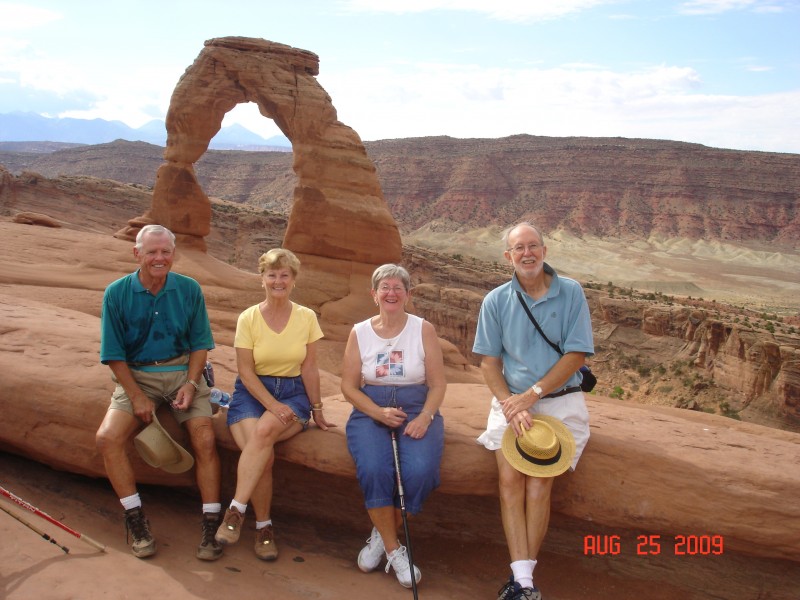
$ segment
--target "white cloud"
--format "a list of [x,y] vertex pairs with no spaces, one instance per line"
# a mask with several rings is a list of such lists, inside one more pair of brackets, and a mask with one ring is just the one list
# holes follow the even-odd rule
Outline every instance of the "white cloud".
[[117,64],[100,54],[92,54],[80,62],[68,55],[56,56],[47,53],[32,43],[0,36],[0,70],[6,83],[15,84],[22,98],[32,94],[39,98],[50,98],[48,105],[56,105],[59,99],[66,100],[57,116],[78,118],[120,120],[135,127],[155,118],[164,118],[171,94],[186,65],[170,65],[164,62],[152,67],[147,64],[121,69]]
[[355,129],[364,140],[440,135],[464,138],[484,137],[493,138],[523,133],[550,136],[617,136],[690,141],[717,147],[798,152],[795,132],[800,128],[800,92],[749,97],[701,95],[701,77],[691,68],[662,65],[631,72],[619,72],[598,68],[571,68],[515,70],[428,64],[408,66],[401,75],[387,67],[352,71],[330,81],[320,77],[320,82],[331,96],[341,121]]
[[355,12],[387,12],[395,14],[414,13],[446,10],[451,11],[478,12],[497,20],[508,21],[538,21],[551,19],[593,8],[593,7],[618,2],[616,0],[495,0],[488,2],[484,0],[340,0],[340,7]]
[[33,29],[45,24],[62,19],[63,15],[54,11],[43,8],[14,3],[0,2],[0,15],[2,15],[2,19],[0,19],[0,31],[19,31]]
[[757,12],[783,12],[783,0],[689,0],[680,5],[679,12],[692,15],[716,14],[738,10],[745,10],[750,9]]

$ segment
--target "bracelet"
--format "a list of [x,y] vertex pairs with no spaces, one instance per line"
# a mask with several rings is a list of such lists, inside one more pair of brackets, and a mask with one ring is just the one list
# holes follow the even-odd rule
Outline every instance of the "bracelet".
[[192,379],[188,379],[186,383],[188,383],[192,385],[194,387],[195,391],[199,390],[199,385],[196,381]]
[[430,415],[430,420],[433,421],[434,421],[435,417],[434,413],[431,412],[431,411],[424,409],[420,411],[421,414],[426,413]]
[[312,404],[311,406],[311,410],[314,411],[322,411],[323,407],[323,405],[320,401],[320,403]]

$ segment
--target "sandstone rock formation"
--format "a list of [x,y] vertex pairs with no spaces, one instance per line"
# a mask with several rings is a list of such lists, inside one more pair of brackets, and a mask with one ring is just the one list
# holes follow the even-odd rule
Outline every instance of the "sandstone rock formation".
[[602,296],[589,291],[588,296],[594,308],[595,320],[609,326],[607,335],[596,335],[596,350],[613,354],[612,345],[624,335],[617,327],[629,330],[627,340],[620,342],[626,345],[645,344],[647,339],[673,349],[666,356],[682,359],[698,368],[716,386],[724,391],[725,400],[732,410],[741,411],[746,409],[779,419],[784,419],[790,424],[800,424],[800,348],[797,335],[757,329],[748,323],[733,321],[707,309],[682,306],[670,306],[658,301],[640,301]]
[[[720,305],[700,301],[666,304],[663,295],[649,301],[620,295],[614,298],[595,289],[586,289],[593,315],[597,353],[593,363],[600,376],[598,393],[607,395],[621,385],[627,399],[652,405],[666,398],[668,405],[717,410],[721,402],[744,420],[797,431],[799,427],[797,357],[800,338],[786,323],[771,332],[734,319],[748,315],[752,325],[758,322],[758,312],[750,310],[727,315]],[[63,176],[52,180],[30,172],[15,176],[0,168],[0,211],[9,217],[26,212],[44,214],[70,228],[88,232],[113,231],[130,215],[143,212],[152,198],[140,185],[129,185],[83,176]],[[438,334],[452,344],[445,357],[453,368],[477,363],[470,354],[476,317],[483,294],[506,279],[508,270],[436,254],[414,246],[405,248],[402,261],[410,269],[415,287],[412,298],[415,311],[436,324]],[[324,315],[325,332],[329,339],[345,340],[352,317],[365,318],[373,308],[366,293],[370,266],[304,255],[302,275],[315,280],[314,292],[302,285],[298,297]],[[260,252],[280,244],[286,219],[213,198],[214,226],[206,240],[211,254],[225,262],[253,271]],[[655,369],[679,362],[692,364],[692,373],[655,375]],[[639,368],[648,367],[654,374],[643,379],[629,363],[634,359],[640,362]],[[80,205],[79,222],[65,223]],[[687,377],[703,377],[691,383]],[[347,297],[352,288],[356,296]],[[457,381],[469,381],[462,375]]]
[[293,168],[298,178],[284,246],[298,253],[375,265],[399,260],[401,252],[400,235],[384,201],[375,170],[357,134],[339,121],[331,99],[315,78],[319,71],[319,58],[311,52],[264,40],[238,37],[209,39],[195,61],[182,76],[172,95],[166,123],[168,135],[165,162],[158,170],[151,209],[118,234],[128,240],[147,222],[159,222],[199,248],[206,248],[202,238],[209,234],[211,213],[208,199],[197,181],[193,165],[205,152],[211,139],[220,129],[224,115],[239,103],[255,102],[264,117],[271,118],[292,142],[294,155]]
[[44,226],[57,228],[62,226],[58,221],[47,215],[39,213],[27,212],[20,212],[14,216],[13,221],[17,223]]
[[[650,408],[593,398],[593,436],[580,468],[560,482],[553,507],[563,515],[600,525],[673,533],[706,532],[723,535],[730,548],[761,556],[800,560],[800,540],[786,524],[800,519],[798,503],[784,501],[800,494],[800,475],[794,467],[800,457],[800,435],[688,411]],[[3,419],[0,423],[0,446],[60,469],[102,477],[103,465],[94,447],[94,433],[105,409],[113,386],[107,368],[98,363],[100,298],[107,283],[131,269],[130,243],[102,235],[0,222],[0,316]],[[443,412],[448,423],[441,492],[456,497],[493,496],[496,483],[493,457],[473,441],[484,425],[489,392],[482,384],[450,384]],[[230,267],[197,250],[180,248],[175,269],[197,278],[204,288],[218,348],[211,352],[220,385],[229,389],[235,375],[235,357],[230,345],[238,311],[261,298],[257,276]],[[354,468],[345,447],[343,426],[350,406],[339,396],[337,370],[343,343],[326,339],[319,357],[324,370],[323,391],[330,418],[341,426],[332,432],[313,431],[283,446],[279,453],[284,460],[352,481]],[[143,464],[131,449],[138,478],[143,482],[191,486],[191,474],[172,476]],[[227,454],[226,481],[231,485],[234,446],[220,418],[215,423]],[[315,288],[315,282],[302,279],[298,287]],[[177,438],[182,433],[166,418]],[[482,527],[469,533],[480,538]]]

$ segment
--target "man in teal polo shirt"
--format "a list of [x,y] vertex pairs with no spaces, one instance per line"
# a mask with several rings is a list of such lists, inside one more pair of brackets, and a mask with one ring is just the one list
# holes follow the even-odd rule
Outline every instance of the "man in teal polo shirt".
[[[487,385],[494,396],[485,431],[477,441],[494,452],[498,466],[501,517],[511,560],[512,577],[499,593],[499,600],[541,600],[541,594],[533,583],[533,572],[538,554],[548,526],[553,476],[531,476],[516,470],[499,449],[506,430],[510,424],[518,436],[531,427],[535,415],[542,414],[559,419],[571,433],[577,447],[569,468],[574,469],[589,437],[589,418],[580,384],[582,377],[578,372],[587,357],[594,353],[590,314],[583,290],[578,282],[558,275],[545,261],[546,249],[540,232],[531,223],[523,222],[509,229],[504,237],[506,259],[514,269],[512,280],[487,293],[481,307],[473,352],[482,355],[481,370]],[[560,354],[546,341],[530,319],[523,302],[548,338],[561,349]]]
[[203,504],[203,535],[195,556],[203,560],[215,560],[221,556],[223,548],[213,539],[220,520],[220,463],[211,421],[210,392],[202,376],[208,352],[214,345],[203,294],[198,283],[191,278],[171,272],[175,250],[175,235],[162,225],[148,225],[139,230],[133,252],[139,266],[138,270],[110,284],[104,294],[101,318],[101,362],[109,366],[116,385],[109,408],[96,435],[97,446],[103,458],[108,477],[124,508],[126,527],[132,538],[131,552],[140,559],[156,553],[156,546],[137,491],[134,472],[126,451],[128,440],[141,426],[152,422],[154,413],[162,403],[167,403],[177,421],[186,427],[195,457],[197,483]]

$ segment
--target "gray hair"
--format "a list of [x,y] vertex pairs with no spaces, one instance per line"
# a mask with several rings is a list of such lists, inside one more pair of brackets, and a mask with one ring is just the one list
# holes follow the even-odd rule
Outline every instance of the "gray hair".
[[529,221],[525,220],[519,222],[504,230],[502,234],[502,240],[505,248],[508,248],[509,242],[510,233],[517,228],[521,226],[525,226],[529,227],[534,230],[539,238],[541,244],[544,245],[544,239],[542,234],[540,230]]
[[148,224],[140,230],[136,237],[135,247],[138,252],[142,250],[144,237],[147,235],[165,235],[169,236],[173,249],[176,244],[176,237],[170,230],[163,226],[158,224]]
[[407,293],[411,288],[410,276],[407,270],[402,266],[390,263],[382,265],[375,269],[372,276],[372,289],[377,290],[380,283],[382,281],[389,278],[397,278],[401,280]]

